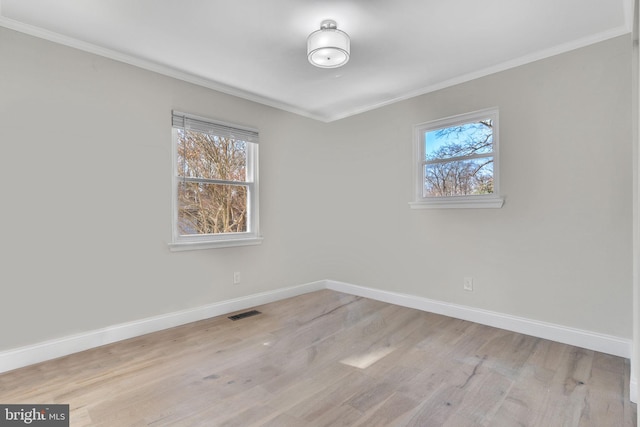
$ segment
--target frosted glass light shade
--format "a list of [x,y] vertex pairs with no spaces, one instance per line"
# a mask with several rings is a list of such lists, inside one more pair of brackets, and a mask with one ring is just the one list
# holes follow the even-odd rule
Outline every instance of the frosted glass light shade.
[[335,21],[327,20],[322,22],[321,29],[310,34],[307,40],[307,49],[308,59],[310,63],[318,67],[325,68],[334,68],[342,66],[348,62],[350,55],[350,38],[345,32],[338,30]]

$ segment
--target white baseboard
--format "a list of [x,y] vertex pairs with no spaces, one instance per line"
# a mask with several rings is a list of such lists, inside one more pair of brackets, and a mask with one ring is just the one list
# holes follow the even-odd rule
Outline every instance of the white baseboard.
[[[126,339],[212,317],[218,316],[323,289],[329,289],[393,304],[457,318],[568,344],[627,358],[631,356],[632,340],[591,332],[514,316],[420,297],[359,286],[331,280],[323,280],[302,285],[270,291],[181,311],[120,324],[105,328],[0,352],[0,373]],[[636,401],[637,384],[632,381],[631,388],[632,401]]]
[[325,288],[325,280],[302,285],[256,294],[190,309],[116,325],[96,330],[52,340],[36,344],[0,352],[0,372],[5,372],[37,363],[134,337],[209,318],[222,315],[284,299]]
[[568,327],[490,311],[404,294],[364,287],[335,281],[326,280],[326,287],[333,290],[393,304],[452,317],[520,333],[610,354],[630,359],[632,350],[632,340]]

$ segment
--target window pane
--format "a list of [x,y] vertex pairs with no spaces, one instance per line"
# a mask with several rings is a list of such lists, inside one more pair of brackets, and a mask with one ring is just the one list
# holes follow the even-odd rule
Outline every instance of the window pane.
[[424,197],[435,196],[456,196],[489,194],[493,193],[493,157],[478,158],[438,163],[425,165]]
[[178,130],[177,153],[178,158],[177,165],[177,172],[178,176],[198,178],[238,181],[246,181],[247,147],[247,142],[191,131]]
[[178,227],[180,235],[194,235],[224,233],[247,232],[247,187],[240,185],[230,185],[184,182],[178,182]]
[[488,154],[493,152],[493,120],[488,119],[430,131],[425,133],[425,160],[434,160],[465,156],[476,154]]

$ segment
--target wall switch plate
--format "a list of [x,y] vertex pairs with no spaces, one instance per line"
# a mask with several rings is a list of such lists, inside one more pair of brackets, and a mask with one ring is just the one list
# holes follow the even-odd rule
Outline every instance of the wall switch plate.
[[473,278],[471,277],[465,277],[464,280],[463,285],[463,289],[466,291],[473,291]]
[[233,279],[233,283],[235,284],[239,284],[240,282],[240,272],[234,272]]

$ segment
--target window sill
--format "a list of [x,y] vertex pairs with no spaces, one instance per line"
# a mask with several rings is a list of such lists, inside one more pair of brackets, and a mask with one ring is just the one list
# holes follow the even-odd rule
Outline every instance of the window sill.
[[483,197],[473,196],[471,197],[444,197],[440,199],[425,200],[416,202],[409,202],[411,209],[441,209],[464,208],[501,208],[504,203],[504,198],[500,197]]
[[169,243],[169,247],[170,251],[174,252],[178,251],[199,250],[232,247],[256,245],[261,245],[263,238],[261,237],[250,237],[252,238],[233,239],[213,241],[199,241],[181,242]]

